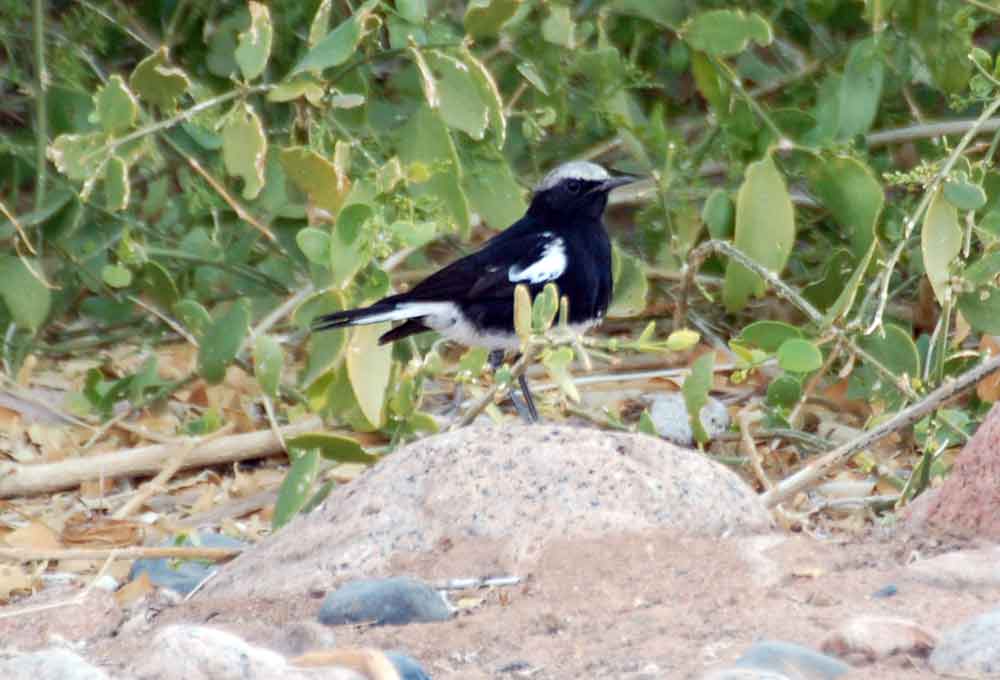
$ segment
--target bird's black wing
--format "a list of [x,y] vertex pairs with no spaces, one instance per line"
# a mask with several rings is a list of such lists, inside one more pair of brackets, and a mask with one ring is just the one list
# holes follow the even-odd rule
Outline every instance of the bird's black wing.
[[[491,298],[510,298],[518,283],[526,283],[534,290],[559,277],[565,267],[553,259],[563,252],[560,238],[548,230],[517,233],[512,229],[488,241],[482,249],[453,262],[420,282],[409,291],[386,299],[392,302],[421,301],[449,301],[458,302]],[[539,262],[551,262],[554,266],[538,268]]]

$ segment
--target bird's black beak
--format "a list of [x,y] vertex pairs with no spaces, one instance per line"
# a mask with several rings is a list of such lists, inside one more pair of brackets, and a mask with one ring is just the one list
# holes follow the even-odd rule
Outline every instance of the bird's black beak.
[[591,191],[594,192],[602,192],[606,193],[618,187],[633,183],[639,180],[641,178],[630,175],[620,175],[612,177],[597,184]]

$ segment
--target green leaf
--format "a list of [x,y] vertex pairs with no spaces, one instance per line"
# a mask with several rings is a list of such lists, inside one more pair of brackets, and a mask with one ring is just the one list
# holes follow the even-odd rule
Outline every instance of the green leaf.
[[992,335],[1000,335],[1000,289],[995,284],[973,292],[963,293],[958,296],[958,308],[962,315],[973,329],[981,333],[986,333]]
[[168,271],[160,263],[153,261],[147,261],[143,266],[140,277],[140,283],[144,292],[152,297],[159,306],[166,310],[172,310],[180,297],[179,291],[174,280]]
[[641,260],[614,247],[612,255],[613,281],[613,299],[608,312],[608,316],[619,317],[635,316],[643,312],[646,307],[649,286],[644,267]]
[[130,129],[135,123],[138,113],[138,102],[123,80],[119,75],[111,75],[106,84],[99,88],[94,97],[94,107],[93,122],[98,122],[106,133],[114,135]]
[[70,179],[77,181],[86,181],[99,173],[99,169],[107,154],[98,153],[103,150],[105,144],[104,135],[97,133],[84,135],[70,134],[61,134],[48,146],[47,156],[60,172],[64,174]]
[[346,286],[360,269],[367,264],[365,244],[368,242],[366,225],[373,216],[373,209],[366,204],[356,203],[343,209],[337,219],[331,242],[328,261],[332,276],[331,285],[340,288]]
[[270,55],[273,36],[273,30],[269,10],[266,5],[250,0],[248,7],[250,15],[250,24],[246,31],[241,32],[238,37],[238,43],[234,55],[236,61],[243,75],[245,81],[253,80],[263,73]]
[[543,94],[549,96],[549,90],[546,84],[534,65],[529,61],[520,61],[517,66],[518,72],[536,89]]
[[961,252],[963,237],[963,231],[959,221],[956,208],[945,199],[942,191],[938,190],[927,209],[922,226],[921,245],[924,267],[936,298],[941,305],[951,294],[950,281],[952,265]]
[[102,279],[110,288],[124,288],[129,286],[132,282],[133,277],[131,271],[126,267],[119,264],[109,265],[102,267]]
[[522,343],[526,342],[532,333],[532,302],[530,292],[525,284],[519,284],[515,287],[514,298],[514,323],[515,331]]
[[396,9],[402,17],[402,18],[411,23],[418,24],[422,23],[427,20],[428,13],[427,0],[396,0]]
[[[307,362],[300,381],[304,388],[308,388],[319,378],[335,367],[341,358],[347,342],[347,331],[342,330],[315,333],[310,336],[306,350]],[[343,295],[339,291],[329,290],[313,294],[299,305],[293,316],[294,324],[301,329],[308,329],[314,319],[319,316],[343,310],[345,306]]]
[[267,140],[260,120],[250,105],[245,102],[232,112],[223,130],[223,160],[228,173],[242,178],[244,182],[243,197],[249,200],[255,199],[263,187],[267,150]]
[[574,357],[574,350],[570,347],[564,346],[557,349],[548,351],[542,356],[542,363],[549,375],[567,397],[574,402],[580,402],[580,394],[572,378],[569,367]]
[[[796,230],[794,211],[785,181],[769,154],[763,159],[748,165],[746,172],[746,178],[738,193],[735,220],[735,246],[749,257],[775,273],[780,273],[784,268],[794,243]],[[723,294],[725,306],[731,312],[740,311],[752,295],[761,296],[765,289],[764,282],[756,275],[737,263],[729,262],[727,266]]]
[[781,375],[770,382],[767,388],[766,399],[768,404],[773,406],[785,408],[792,408],[798,402],[801,397],[802,391],[802,386],[799,379],[790,375]]
[[532,319],[531,326],[534,333],[541,334],[548,330],[554,321],[559,308],[559,294],[556,284],[551,282],[546,284],[541,293],[535,296],[532,307]]
[[489,110],[480,96],[480,89],[468,66],[460,60],[438,51],[430,51],[425,56],[435,77],[439,111],[444,122],[450,127],[464,132],[476,140],[483,140],[489,121]]
[[320,71],[342,64],[355,54],[357,47],[368,27],[368,18],[372,11],[378,4],[379,0],[370,0],[360,6],[351,17],[343,22],[312,47],[294,68],[289,75],[294,75],[306,70]]
[[[686,351],[696,346],[699,341],[701,336],[698,332],[688,329],[681,329],[671,332],[665,343],[668,350],[676,352]],[[652,326],[653,322],[649,325]]]
[[307,43],[309,47],[313,47],[321,41],[329,32],[330,19],[332,12],[332,0],[321,0],[311,23]]
[[279,489],[272,519],[272,529],[276,530],[288,523],[305,505],[309,497],[319,471],[319,462],[320,458],[318,450],[309,450],[292,459],[292,463]]
[[225,377],[226,368],[235,358],[241,347],[249,329],[250,313],[248,304],[243,299],[231,305],[225,311],[214,318],[199,338],[198,372],[205,381],[212,384],[220,383]]
[[458,155],[451,137],[441,117],[425,104],[417,109],[400,131],[398,145],[400,158],[407,167],[418,163],[435,170],[426,182],[410,185],[409,191],[416,198],[427,196],[442,202],[446,212],[463,235],[470,229],[471,221],[467,199],[461,187],[462,176]]
[[522,217],[527,208],[523,190],[516,180],[508,162],[502,156],[486,158],[479,154],[464,165],[463,183],[470,207],[490,226],[495,229],[504,229]]
[[202,335],[212,322],[211,317],[206,308],[196,301],[191,299],[185,299],[177,302],[173,309],[174,313],[185,327],[195,336]]
[[284,362],[284,354],[280,344],[273,336],[263,334],[256,337],[253,353],[255,375],[264,393],[273,398],[277,398],[279,394],[280,380]]
[[335,165],[310,149],[303,147],[282,148],[278,154],[281,165],[294,185],[306,194],[312,203],[326,211],[331,218],[336,218],[348,195],[351,185],[347,176],[340,172]]
[[130,184],[128,178],[129,169],[124,160],[117,156],[111,156],[105,166],[104,176],[105,206],[109,211],[115,212],[125,210],[128,206],[130,198]]
[[614,11],[639,17],[651,21],[674,31],[678,30],[687,15],[689,3],[684,0],[614,0],[610,6]]
[[289,451],[303,451],[313,450],[318,451],[321,457],[325,459],[342,463],[351,463],[372,464],[378,461],[378,457],[365,452],[362,446],[354,439],[343,436],[321,432],[300,434],[285,441]]
[[366,420],[374,427],[381,427],[384,422],[384,405],[391,372],[392,356],[391,346],[378,344],[378,337],[388,329],[388,324],[373,324],[354,327],[346,352],[347,373],[357,402]]
[[949,180],[944,183],[943,192],[944,196],[952,205],[961,210],[977,210],[986,205],[987,201],[986,193],[981,186],[964,180]]
[[715,239],[726,239],[732,235],[733,227],[733,206],[727,191],[721,188],[713,190],[707,199],[703,207],[701,216],[702,220],[706,225],[711,236]]
[[542,37],[548,42],[569,49],[573,49],[575,45],[575,25],[572,19],[569,7],[561,5],[550,5],[548,15],[542,22],[541,29]]
[[777,352],[778,365],[784,370],[791,373],[809,373],[822,367],[823,361],[822,352],[811,342],[801,338],[791,338],[782,343]]
[[765,320],[752,323],[744,328],[736,340],[740,344],[759,348],[769,353],[775,353],[786,342],[792,339],[801,339],[803,335],[801,330],[787,323],[776,321]]
[[497,150],[502,150],[506,141],[506,135],[507,123],[502,96],[492,74],[487,67],[466,48],[462,52],[463,61],[469,70],[472,78],[477,86],[480,98],[487,109],[490,126],[493,130],[494,144]]
[[[881,331],[861,338],[859,345],[892,372],[893,376],[914,378],[920,374],[920,360],[919,353],[908,331],[894,324],[886,324]],[[893,408],[902,402],[903,396],[894,383],[890,381],[869,366],[864,364],[852,373],[849,385],[848,398],[884,401]]]
[[700,443],[708,442],[709,437],[700,419],[701,410],[707,404],[709,393],[713,383],[714,364],[715,356],[710,350],[694,361],[691,367],[691,372],[684,381],[681,390],[684,398],[695,439]]
[[331,237],[327,231],[312,227],[300,229],[296,236],[296,242],[299,248],[310,262],[328,268],[330,264]]
[[169,64],[169,49],[165,45],[140,62],[133,71],[129,79],[129,85],[144,101],[164,109],[172,109],[181,96],[191,88],[191,81],[182,69]]
[[850,310],[854,303],[855,298],[865,274],[870,264],[878,245],[878,240],[873,240],[867,252],[858,264],[854,272],[834,303],[828,308],[821,324],[821,328],[827,329],[842,316]]
[[807,174],[813,191],[848,236],[855,257],[860,258],[866,253],[875,237],[875,229],[884,204],[884,193],[881,185],[867,165],[853,158],[842,156],[829,159],[818,159],[809,166]]
[[468,4],[463,21],[466,34],[473,38],[478,40],[495,36],[502,30],[504,24],[512,18],[523,0],[471,0]]
[[871,127],[877,114],[883,85],[885,65],[872,36],[855,44],[848,54],[843,77],[840,83],[839,110],[839,138],[843,139],[867,133]]
[[747,14],[740,10],[711,10],[699,14],[688,21],[682,29],[682,34],[685,39],[694,49],[718,57],[732,56],[743,52],[751,40],[762,46],[768,45],[773,39],[771,28],[765,19],[756,13]]
[[38,260],[31,258],[20,258],[9,255],[0,255],[0,295],[15,323],[20,327],[35,332],[41,327],[49,313],[51,305],[51,291],[33,272],[40,274],[43,270]]

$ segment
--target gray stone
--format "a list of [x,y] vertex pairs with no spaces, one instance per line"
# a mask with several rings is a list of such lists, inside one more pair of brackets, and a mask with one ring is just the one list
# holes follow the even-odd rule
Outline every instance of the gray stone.
[[6,659],[0,657],[0,678],[7,680],[108,680],[109,676],[100,669],[92,665],[76,654],[68,650],[60,648],[51,648],[30,653],[17,655]]
[[[138,577],[145,571],[154,585],[170,589],[185,596],[211,574],[219,569],[216,565],[200,560],[188,560],[180,561],[169,559],[142,559],[135,562],[130,570],[129,579],[133,580]],[[243,542],[225,535],[209,532],[200,532],[195,541],[186,535],[181,542],[170,540],[160,544],[165,547],[181,545],[186,546],[196,545],[204,547],[217,548],[239,547],[245,545]]]
[[[682,394],[677,391],[665,394],[659,394],[654,397],[648,413],[658,434],[669,441],[682,446],[691,446],[695,441],[689,418],[688,410]],[[700,417],[702,425],[710,439],[717,436],[728,428],[730,423],[729,413],[724,404],[710,396],[700,411]]]
[[291,667],[282,656],[270,650],[251,645],[235,635],[211,627],[188,625],[171,625],[160,630],[148,647],[149,653],[136,663],[134,674],[140,680],[245,680],[249,678],[281,678],[285,680],[305,680],[316,676]]
[[953,551],[915,562],[909,565],[906,570],[906,575],[918,581],[938,587],[950,589],[991,588],[1000,587],[1000,545],[988,548]]
[[762,641],[752,645],[734,664],[739,669],[752,669],[804,680],[832,680],[848,673],[850,667],[845,663],[837,659],[800,645],[779,641]]
[[451,609],[439,593],[421,581],[406,577],[367,579],[348,582],[326,597],[319,613],[320,622],[329,625],[337,625],[361,623],[373,623],[379,625],[402,625],[410,623],[444,621],[451,617]]
[[577,538],[589,539],[648,530],[668,530],[690,535],[711,536],[759,534],[771,529],[771,517],[759,498],[736,474],[699,453],[649,436],[552,425],[504,427],[471,427],[427,438],[396,450],[349,484],[338,486],[315,512],[296,518],[280,531],[223,567],[202,593],[207,597],[277,597],[327,588],[346,579],[400,575],[392,561],[409,556],[433,554],[442,573],[460,572],[468,566],[463,556],[440,551],[443,544],[472,541],[491,544],[498,572],[516,573],[554,542]]
[[400,676],[400,680],[431,680],[429,676],[416,660],[400,652],[386,652],[387,658],[392,662]]
[[1000,673],[1000,608],[980,616],[948,630],[944,633],[930,657],[930,664],[934,671],[945,674],[977,676]]

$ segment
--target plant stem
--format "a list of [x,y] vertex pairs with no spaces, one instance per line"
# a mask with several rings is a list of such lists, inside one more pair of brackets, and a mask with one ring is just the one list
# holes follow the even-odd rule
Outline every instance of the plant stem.
[[[35,66],[35,99],[36,127],[35,131],[36,149],[36,176],[34,200],[34,209],[37,213],[42,209],[46,196],[47,172],[47,162],[46,155],[48,143],[47,98],[48,76],[45,51],[45,21],[46,9],[45,0],[33,0],[33,39]],[[41,254],[44,240],[43,231],[39,230],[37,236],[37,252]]]

